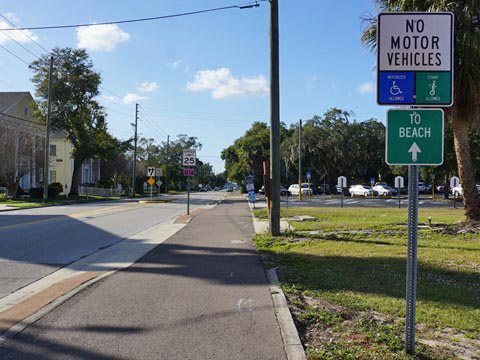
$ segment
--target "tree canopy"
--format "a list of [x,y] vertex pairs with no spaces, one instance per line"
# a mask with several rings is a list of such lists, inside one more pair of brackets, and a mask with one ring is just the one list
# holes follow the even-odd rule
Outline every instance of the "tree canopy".
[[36,88],[36,95],[39,99],[37,116],[45,119],[47,111],[48,87],[48,80],[50,57],[53,57],[51,113],[51,128],[65,133],[68,140],[72,142],[74,149],[72,155],[74,159],[71,193],[76,194],[78,189],[78,174],[84,160],[91,158],[98,158],[103,159],[112,158],[128,146],[128,142],[121,142],[110,135],[107,128],[106,115],[104,109],[95,99],[99,92],[99,87],[101,83],[101,76],[95,69],[85,49],[54,48],[51,54],[45,55],[29,64],[34,74],[32,80]]

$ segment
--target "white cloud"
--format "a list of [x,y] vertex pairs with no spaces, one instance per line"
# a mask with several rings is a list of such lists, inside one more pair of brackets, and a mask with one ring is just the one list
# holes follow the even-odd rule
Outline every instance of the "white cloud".
[[11,21],[11,22],[18,23],[20,20],[18,16],[15,13],[9,12],[8,12],[3,15]]
[[128,93],[122,99],[125,104],[130,104],[138,102],[142,100],[146,100],[149,98],[141,96],[133,93]]
[[311,92],[318,82],[319,80],[318,76],[310,76],[307,80],[305,87],[307,91]]
[[158,88],[158,84],[155,82],[144,82],[137,87],[137,90],[143,92],[152,92]]
[[[0,45],[14,40],[21,43],[27,43],[35,41],[38,41],[38,37],[32,31],[26,30],[21,31],[15,30],[4,31],[0,32]],[[6,13],[5,15],[11,22],[15,23],[19,23],[19,18],[13,13]],[[11,26],[8,22],[4,20],[0,20],[0,29],[10,29],[15,27]]]
[[361,94],[368,94],[373,92],[374,90],[374,84],[371,82],[366,82],[362,84],[358,87],[358,92]]
[[76,29],[76,34],[78,42],[77,45],[80,48],[85,48],[92,51],[104,51],[108,52],[114,50],[119,43],[126,42],[130,39],[130,35],[122,30],[115,24],[108,24],[104,25],[100,25],[84,27],[80,27]]
[[177,60],[176,60],[167,64],[168,67],[172,68],[176,68],[182,64],[183,64],[183,60],[179,59]]
[[205,91],[211,91],[212,97],[215,99],[221,99],[231,97],[259,95],[268,93],[269,90],[267,84],[266,78],[262,75],[254,77],[244,77],[240,78],[233,76],[228,68],[221,68],[217,70],[206,70],[198,71],[196,74],[193,82],[188,82],[185,90],[194,92]]

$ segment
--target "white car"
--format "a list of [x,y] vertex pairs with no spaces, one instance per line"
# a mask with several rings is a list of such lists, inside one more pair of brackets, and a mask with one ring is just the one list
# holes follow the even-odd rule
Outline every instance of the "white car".
[[397,195],[397,190],[394,188],[388,185],[377,185],[372,188],[372,189],[378,193],[378,195],[383,196],[393,196]]
[[[298,196],[299,192],[299,185],[297,184],[293,184],[289,186],[288,190],[292,196]],[[307,184],[302,184],[301,193],[301,194],[305,196],[309,196],[312,195],[312,191],[308,186]]]
[[425,193],[427,189],[425,182],[419,182],[418,185],[418,192],[421,193]]
[[459,196],[463,196],[463,192],[462,185],[461,184],[457,185],[458,186],[452,188],[451,191],[453,195],[457,197]]
[[366,197],[374,195],[374,192],[370,186],[366,185],[352,185],[349,190],[351,197],[358,196],[364,196]]

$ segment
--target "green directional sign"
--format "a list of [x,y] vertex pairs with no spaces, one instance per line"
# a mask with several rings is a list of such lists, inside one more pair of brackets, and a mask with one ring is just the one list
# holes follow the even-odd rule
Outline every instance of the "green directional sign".
[[441,165],[443,162],[444,140],[444,117],[443,110],[439,109],[410,109],[406,110],[388,110],[387,115],[386,138],[386,163],[390,165]]

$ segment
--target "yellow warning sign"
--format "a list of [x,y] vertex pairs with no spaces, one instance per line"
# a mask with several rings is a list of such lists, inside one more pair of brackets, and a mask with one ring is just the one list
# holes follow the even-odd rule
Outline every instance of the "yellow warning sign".
[[152,178],[154,177],[150,177],[147,181],[147,182],[150,186],[154,186],[153,185],[155,182],[156,181]]

